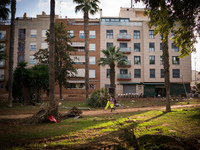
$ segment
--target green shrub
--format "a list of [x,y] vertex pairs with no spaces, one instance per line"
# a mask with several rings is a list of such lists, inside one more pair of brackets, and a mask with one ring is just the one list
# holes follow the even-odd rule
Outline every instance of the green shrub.
[[108,94],[108,90],[103,88],[102,89],[94,91],[91,95],[86,101],[86,102],[88,106],[97,107],[105,107],[107,102]]

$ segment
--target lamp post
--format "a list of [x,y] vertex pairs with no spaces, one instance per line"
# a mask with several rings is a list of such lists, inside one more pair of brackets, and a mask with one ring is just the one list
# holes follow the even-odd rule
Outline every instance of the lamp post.
[[188,104],[187,102],[188,105],[189,103],[188,95],[187,94],[185,85],[183,79],[183,75],[180,75],[182,79],[182,81],[184,88],[187,99]]

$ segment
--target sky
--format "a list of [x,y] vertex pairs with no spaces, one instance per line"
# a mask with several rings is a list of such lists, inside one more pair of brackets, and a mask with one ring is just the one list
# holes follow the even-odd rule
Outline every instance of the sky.
[[[17,0],[16,13],[16,17],[23,17],[23,15],[26,11],[28,17],[33,17],[35,18],[37,14],[42,14],[42,11],[46,12],[46,14],[50,14],[50,0]],[[100,4],[99,6],[102,10],[102,15],[106,17],[107,16],[117,17],[119,14],[120,7],[131,7],[131,0],[100,0]],[[78,12],[77,15],[74,10],[76,5],[73,1],[74,0],[55,0],[55,14],[63,17],[67,16],[67,18],[82,18],[83,16],[82,12]],[[193,51],[191,59],[192,63],[192,70],[195,70],[200,71],[200,38],[198,36],[197,40],[199,41],[195,46],[197,50],[195,54]],[[137,4],[133,3],[135,9],[136,8],[144,8],[145,6],[141,3]],[[90,18],[99,18],[100,14],[98,13],[94,16],[90,16]],[[196,64],[196,68],[195,65],[195,63]],[[196,59],[196,63],[195,62]]]

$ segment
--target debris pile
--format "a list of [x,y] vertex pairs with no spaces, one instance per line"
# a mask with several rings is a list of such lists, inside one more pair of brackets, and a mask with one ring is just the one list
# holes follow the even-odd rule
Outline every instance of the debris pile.
[[76,107],[74,106],[75,107],[71,107],[73,108],[68,111],[64,113],[60,114],[61,118],[62,119],[66,119],[70,117],[76,117],[81,115],[82,113],[82,111]]

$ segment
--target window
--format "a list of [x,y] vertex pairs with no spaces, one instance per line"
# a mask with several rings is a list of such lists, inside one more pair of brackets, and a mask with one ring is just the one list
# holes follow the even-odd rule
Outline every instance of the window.
[[45,37],[46,39],[46,34],[47,30],[42,30],[42,37]]
[[110,78],[110,69],[107,69],[106,73],[106,77],[109,78]]
[[0,80],[4,80],[4,69],[0,69]]
[[70,55],[70,57],[74,63],[75,64],[85,64],[85,56],[81,55]]
[[[84,47],[79,47],[78,49],[76,48],[77,51],[80,51],[84,52],[85,51]],[[89,51],[90,51],[90,50],[89,49]],[[92,50],[91,49],[91,51],[92,51]]]
[[19,29],[19,39],[25,39],[25,31],[27,30],[23,29]]
[[0,39],[2,40],[6,39],[6,31],[0,31]]
[[46,35],[47,30],[42,30],[42,37],[46,37],[44,38],[48,37]]
[[35,64],[36,62],[35,57],[34,56],[30,56],[29,61],[30,64]]
[[134,30],[134,39],[140,39],[140,31],[138,30]]
[[120,69],[120,74],[128,74],[128,69]]
[[36,43],[30,43],[30,50],[36,50]]
[[0,51],[5,51],[5,48],[6,44],[2,43],[0,43]]
[[163,65],[163,56],[160,56],[160,65]]
[[127,30],[120,30],[120,35],[127,35]]
[[31,35],[29,36],[33,38],[37,37],[37,30],[31,30]]
[[95,56],[90,56],[89,59],[89,64],[95,64]]
[[150,39],[154,39],[155,38],[154,35],[154,30],[149,30],[149,37]]
[[89,78],[95,78],[95,70],[89,70]]
[[178,56],[172,56],[172,64],[175,65],[179,65],[180,63],[179,64],[179,60]]
[[173,74],[173,78],[180,78],[180,70],[178,69],[174,69],[172,70]]
[[107,41],[106,45],[108,49],[110,46],[113,46],[113,43],[108,43]]
[[149,63],[151,64],[155,64],[155,56],[150,56],[149,59]]
[[162,51],[162,43],[160,43],[160,51]]
[[141,69],[134,69],[134,78],[141,78]]
[[25,42],[23,41],[19,41],[18,44],[18,52],[25,52]]
[[120,48],[127,48],[127,43],[120,43]]
[[18,63],[23,62],[21,61],[25,61],[24,56],[25,55],[20,55],[19,53],[18,58]]
[[67,84],[67,89],[84,89],[85,87],[85,83],[71,83]]
[[155,78],[155,69],[150,69],[150,78]]
[[177,46],[172,43],[172,52],[179,52],[179,48],[175,47]]
[[164,69],[161,69],[161,78],[164,78]]
[[160,37],[161,41],[163,38],[163,34],[161,32]]
[[134,52],[140,52],[140,43],[134,43]]
[[80,31],[79,32],[79,38],[85,38],[84,31],[82,30]]
[[108,39],[112,39],[113,37],[113,30],[106,30],[106,38]]
[[141,63],[140,56],[134,56],[134,64],[136,65],[140,65]]
[[48,44],[46,43],[41,43],[41,49],[47,49],[48,48]]
[[96,50],[96,46],[95,43],[90,43],[89,46],[89,51],[95,51]]
[[89,31],[89,38],[90,38],[94,39],[96,36],[95,31]]
[[95,89],[95,84],[89,84],[89,89]]
[[0,60],[0,67],[5,66],[5,60]]
[[74,31],[73,30],[69,30],[68,33],[68,38],[70,38],[74,36]]
[[129,19],[120,19],[120,22],[129,22]]
[[153,52],[154,50],[155,52],[155,43],[149,43],[149,51]]

